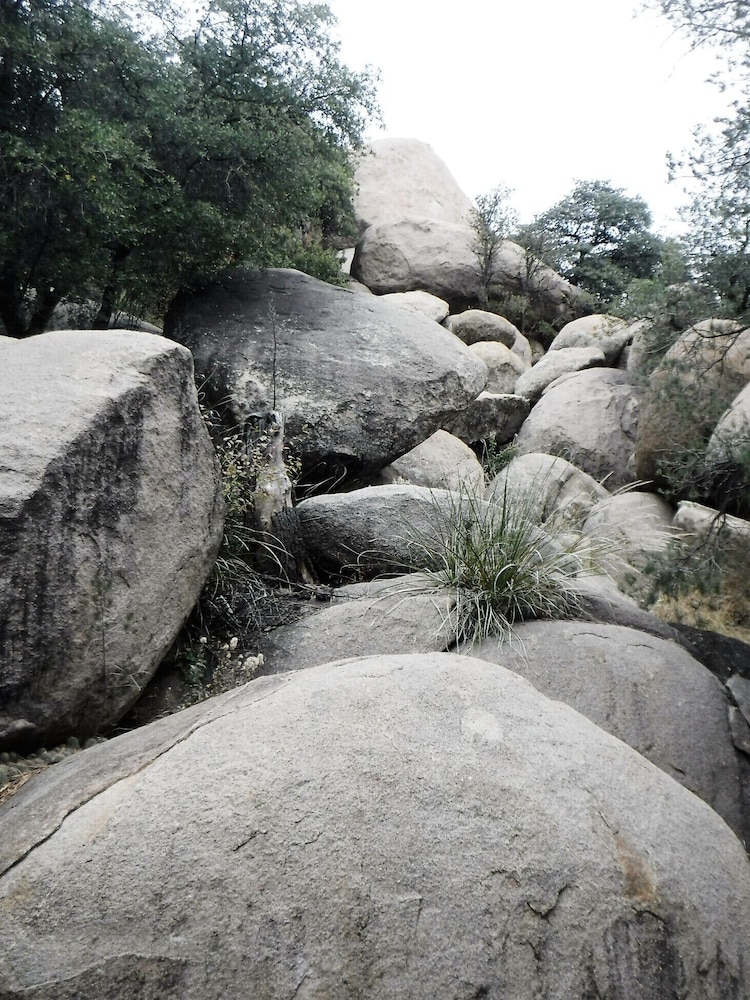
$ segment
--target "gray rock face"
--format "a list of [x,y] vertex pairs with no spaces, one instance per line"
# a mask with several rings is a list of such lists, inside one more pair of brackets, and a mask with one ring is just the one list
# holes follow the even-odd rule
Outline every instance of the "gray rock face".
[[410,291],[380,296],[381,301],[397,305],[410,310],[426,317],[437,323],[442,323],[448,315],[448,304],[441,299],[425,291]]
[[535,510],[539,520],[544,522],[554,516],[576,530],[581,528],[592,508],[598,503],[607,499],[611,494],[594,479],[562,458],[540,453],[530,453],[516,456],[489,484],[486,494],[487,500],[501,500],[506,493],[510,496],[521,494],[536,498]]
[[352,276],[367,286],[377,295],[423,289],[447,301],[454,310],[476,303],[480,297],[481,281],[477,259],[472,250],[474,235],[468,224],[442,222],[421,218],[403,218],[399,221],[369,226],[357,246],[351,270]]
[[630,483],[635,479],[631,466],[638,422],[638,414],[642,391],[635,377],[629,373],[606,368],[598,368],[563,376],[548,387],[520,430],[517,443],[521,454],[532,452],[548,452],[565,458],[598,480],[605,480],[608,488],[613,489]]
[[4,379],[0,487],[0,748],[19,748],[91,734],[117,722],[139,696],[193,606],[212,565],[221,538],[223,505],[216,459],[199,412],[189,352],[168,340],[147,333],[67,331],[2,344],[0,364]]
[[366,488],[345,493],[316,496],[301,502],[297,508],[301,533],[312,556],[323,568],[372,575],[377,572],[424,565],[420,540],[432,544],[448,522],[451,512],[461,505],[461,496],[446,490],[425,488],[416,486],[387,485]]
[[529,400],[532,406],[536,404],[544,391],[554,380],[566,374],[604,364],[604,355],[601,350],[595,347],[569,347],[550,350],[532,368],[521,375],[516,384],[515,391]]
[[672,528],[673,509],[660,496],[651,493],[637,492],[628,492],[609,497],[597,504],[590,513],[584,526],[584,533],[609,540],[611,551],[608,562],[608,571],[620,584],[635,587],[640,579],[640,574],[655,557],[664,552],[670,540],[676,536]]
[[458,438],[442,430],[438,430],[425,441],[377,474],[375,485],[409,484],[431,488],[441,488],[458,490],[462,488],[479,489],[484,486],[484,471],[474,451]]
[[470,200],[460,188],[445,164],[428,144],[411,138],[385,138],[374,141],[356,160],[354,209],[361,228],[411,217],[419,217],[456,224],[464,223],[472,207]]
[[544,694],[571,706],[602,728],[628,744],[715,809],[741,838],[749,834],[750,817],[743,814],[739,767],[729,728],[726,697],[722,685],[709,671],[675,643],[616,625],[593,625],[587,622],[535,622],[520,624],[514,629],[519,643],[503,643],[491,638],[471,647],[471,655],[502,665],[526,678]]
[[[435,221],[419,216],[368,227],[358,244],[351,269],[352,276],[378,294],[423,289],[447,301],[455,313],[480,303],[483,284],[476,252],[476,235],[469,225]],[[535,270],[530,288],[544,317],[551,321],[578,314],[582,297],[580,291],[551,269],[544,267]],[[516,244],[506,240],[498,249],[492,279],[492,288],[499,293],[522,291],[527,283],[524,251]]]
[[442,423],[443,428],[466,443],[474,443],[493,436],[498,444],[509,443],[518,432],[530,412],[528,401],[519,395],[483,392],[460,412]]
[[713,461],[718,462],[732,460],[750,440],[750,382],[737,395],[720,419],[710,439],[706,457],[709,462]]
[[336,592],[329,606],[296,622],[270,631],[259,641],[258,650],[264,657],[264,663],[258,671],[259,676],[309,668],[337,660],[362,656],[436,652],[445,651],[456,639],[451,613],[455,603],[447,591],[440,592],[427,581],[404,577],[393,581],[385,581],[381,592],[375,597],[348,598]]
[[248,271],[230,270],[201,289],[176,299],[164,324],[167,335],[191,348],[208,400],[224,407],[227,421],[242,427],[251,415],[279,408],[286,416],[286,441],[308,468],[321,474],[378,470],[431,435],[451,415],[462,410],[483,388],[487,372],[482,362],[443,328],[425,317],[290,270]]
[[603,314],[596,314],[578,318],[565,325],[550,344],[550,351],[571,348],[595,348],[603,352],[606,366],[614,367],[625,346],[633,338],[633,330],[620,318]]
[[589,998],[741,1000],[747,995],[746,945],[750,935],[750,869],[740,843],[711,809],[639,755],[568,707],[551,701],[509,671],[476,659],[436,654],[350,661],[254,682],[237,692],[108,744],[97,754],[87,751],[32,780],[0,812],[0,852],[6,860],[0,884],[1,996],[85,1000],[213,1000],[217,997],[429,998],[458,996],[570,1000]]
[[495,394],[515,394],[517,381],[529,369],[529,364],[525,362],[514,352],[500,343],[494,342],[477,342],[469,348],[486,364],[488,371],[488,379],[485,391]]
[[470,309],[457,314],[448,316],[443,325],[468,345],[483,342],[498,342],[512,349],[517,338],[521,335],[515,326],[503,317],[483,310],[475,309]]

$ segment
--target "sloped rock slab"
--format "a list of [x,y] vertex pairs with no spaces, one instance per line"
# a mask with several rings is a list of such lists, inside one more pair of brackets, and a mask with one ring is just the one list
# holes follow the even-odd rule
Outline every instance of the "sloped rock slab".
[[561,377],[549,385],[523,425],[517,440],[519,453],[546,452],[563,457],[598,480],[605,480],[609,490],[631,483],[635,477],[632,465],[642,390],[636,378],[629,373],[607,368],[594,368]]
[[607,731],[621,739],[712,806],[742,838],[750,832],[743,808],[738,761],[732,743],[728,720],[726,695],[720,682],[677,644],[615,625],[594,625],[587,622],[535,622],[517,625],[513,643],[491,638],[471,646],[471,654],[508,668],[520,674],[547,696],[567,703]]
[[440,652],[449,648],[456,638],[451,613],[454,603],[450,596],[433,588],[431,593],[425,580],[420,583],[406,580],[385,586],[378,597],[350,599],[339,597],[329,606],[295,623],[272,630],[263,637],[257,647],[266,661],[257,673],[261,676],[308,668],[335,660],[361,656],[413,653]]
[[297,506],[301,534],[311,555],[323,569],[332,571],[345,570],[354,576],[406,570],[425,565],[425,557],[445,535],[455,513],[466,507],[467,501],[459,494],[443,489],[431,489],[410,485],[388,485],[366,488],[345,493],[322,495],[304,501]]
[[[131,739],[132,765],[128,776],[113,767],[110,782],[56,824],[33,822],[28,806],[85,786],[77,767],[37,777],[0,810],[0,846],[11,859],[0,882],[0,931],[6,952],[0,973],[0,997],[207,1000],[221,996],[414,998],[476,996],[571,1000],[589,997],[741,999],[747,994],[746,945],[750,932],[750,869],[740,843],[711,809],[639,755],[568,707],[547,699],[521,678],[491,663],[444,654],[359,659],[257,681],[219,703],[206,703],[179,740],[173,718],[132,736],[152,742],[149,762]],[[26,836],[9,853],[7,832],[23,827]],[[115,739],[100,756],[122,756]],[[87,752],[71,762],[83,769]]]

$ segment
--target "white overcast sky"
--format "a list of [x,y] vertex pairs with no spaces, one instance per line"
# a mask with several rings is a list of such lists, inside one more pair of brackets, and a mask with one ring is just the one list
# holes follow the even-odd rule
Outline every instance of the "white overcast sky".
[[379,93],[385,128],[372,135],[413,137],[430,143],[471,198],[502,183],[513,189],[513,201],[524,222],[569,193],[576,180],[605,180],[647,200],[659,231],[677,231],[676,209],[684,200],[679,183],[667,184],[666,154],[690,147],[692,127],[722,114],[729,100],[705,80],[719,65],[713,52],[691,52],[688,40],[675,35],[667,22],[654,14],[635,14],[637,0],[465,0],[446,4],[436,0],[381,0],[376,6],[359,0],[327,0],[337,18],[344,62],[355,70],[371,64],[381,72]]

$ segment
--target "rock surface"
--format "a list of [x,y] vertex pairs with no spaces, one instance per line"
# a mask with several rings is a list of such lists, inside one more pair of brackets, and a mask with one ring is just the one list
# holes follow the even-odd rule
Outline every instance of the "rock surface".
[[249,271],[238,269],[224,273],[201,289],[177,297],[164,323],[166,334],[191,348],[207,399],[225,410],[227,423],[243,427],[252,415],[279,408],[286,417],[286,441],[308,470],[321,477],[378,470],[431,435],[451,416],[460,411],[483,389],[487,369],[477,357],[439,325],[422,316],[290,270]]
[[399,570],[425,566],[422,544],[434,545],[445,529],[454,511],[462,507],[461,495],[445,490],[436,490],[415,486],[388,485],[314,497],[301,502],[297,508],[301,533],[313,559],[325,570],[334,571],[344,570],[351,575],[372,576],[379,572]]
[[481,290],[481,280],[476,256],[472,250],[474,236],[469,225],[430,220],[419,217],[371,226],[366,230],[357,246],[351,270],[352,276],[363,283],[377,295],[414,290],[425,290],[448,302],[453,312],[478,302]]
[[377,474],[372,485],[392,485],[405,483],[423,487],[459,490],[463,488],[474,490],[484,488],[484,471],[474,451],[457,437],[443,430],[438,430],[426,440]]
[[520,430],[517,443],[520,453],[547,452],[566,458],[579,468],[601,481],[606,480],[607,489],[614,489],[633,482],[632,458],[638,424],[639,407],[642,391],[634,375],[608,368],[597,368],[575,373],[558,379],[548,387]]
[[468,346],[479,342],[498,342],[512,349],[520,333],[515,326],[503,317],[483,310],[471,309],[450,316],[445,320],[444,325]]
[[515,391],[529,400],[532,406],[536,404],[547,387],[559,377],[577,371],[604,364],[604,355],[600,349],[595,347],[568,347],[548,351],[530,370],[522,374],[516,384]]
[[553,517],[573,528],[580,529],[594,505],[608,498],[611,494],[594,479],[563,458],[541,453],[529,453],[515,456],[509,464],[495,476],[486,491],[486,500],[501,500],[506,493],[511,496],[521,493],[534,498],[534,512],[539,521],[546,521]]
[[400,306],[422,315],[438,323],[442,323],[448,315],[449,308],[447,303],[436,296],[424,291],[411,291],[409,292],[393,293],[379,297],[381,301]]
[[0,996],[38,1000],[211,1000],[219,996],[369,998],[511,997],[515,1000],[579,1000],[583,997],[742,1000],[747,994],[746,946],[750,935],[750,869],[740,843],[711,809],[638,754],[566,706],[550,701],[515,674],[481,660],[436,654],[351,661],[257,681],[234,693],[70,759],[32,780],[0,811],[0,934],[4,943]]
[[441,652],[450,647],[456,637],[451,614],[454,604],[447,591],[439,591],[427,581],[407,577],[385,582],[379,595],[372,597],[345,597],[337,590],[330,605],[294,623],[274,629],[263,636],[258,645],[258,651],[263,654],[264,662],[258,671],[258,676],[305,669],[341,659],[364,656]]
[[[377,294],[423,289],[446,300],[454,313],[476,306],[481,300],[484,289],[476,248],[476,235],[469,225],[435,221],[423,218],[403,218],[398,221],[369,226],[358,243],[351,269],[352,276]],[[530,286],[540,313],[546,320],[559,322],[580,312],[582,297],[580,291],[551,269],[545,267],[535,270]],[[526,261],[524,251],[515,243],[505,240],[497,250],[491,285],[491,293],[517,293],[525,287]]]
[[355,165],[354,184],[355,188],[354,203],[355,214],[362,230],[372,225],[396,221],[410,217],[418,217],[457,224],[464,223],[471,209],[471,201],[460,188],[446,165],[428,144],[415,139],[403,138],[385,138],[374,141],[358,158]]
[[710,438],[704,460],[711,486],[712,495],[717,503],[721,502],[728,509],[750,518],[750,382],[739,393],[719,420]]
[[138,698],[196,601],[212,565],[221,538],[223,505],[216,459],[199,411],[189,351],[161,337],[127,331],[64,331],[1,344],[0,349],[4,384],[0,481],[0,749],[53,745],[73,735],[83,738],[117,722]]
[[550,351],[571,348],[595,348],[603,352],[605,359],[605,364],[609,367],[615,367],[619,357],[625,346],[632,338],[633,332],[626,322],[620,318],[604,314],[595,314],[581,317],[566,324],[555,337],[550,346]]
[[664,553],[669,543],[676,535],[672,527],[673,510],[660,496],[650,493],[632,491],[611,496],[599,502],[591,511],[584,524],[584,533],[607,541],[610,548],[607,561],[607,571],[618,583],[629,588],[637,587],[641,578],[641,573],[655,558]]
[[514,630],[517,643],[488,639],[471,647],[471,655],[503,666],[523,676],[546,696],[570,705],[603,729],[622,740],[714,808],[741,838],[750,834],[750,816],[744,816],[738,761],[728,725],[727,700],[722,685],[709,671],[675,643],[616,625],[593,625],[589,623],[536,621],[520,624]]
[[487,366],[488,380],[484,391],[495,394],[516,394],[516,385],[520,377],[529,369],[529,365],[525,362],[512,350],[500,343],[494,342],[475,342],[470,348]]
[[518,432],[529,414],[529,402],[522,397],[514,394],[499,394],[483,392],[461,411],[443,422],[443,428],[466,443],[474,443],[490,437],[494,438],[497,444],[504,444],[510,442]]

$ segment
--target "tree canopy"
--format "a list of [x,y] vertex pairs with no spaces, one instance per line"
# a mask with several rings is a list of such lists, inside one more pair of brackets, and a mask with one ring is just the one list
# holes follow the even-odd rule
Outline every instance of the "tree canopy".
[[525,247],[543,246],[546,261],[571,282],[589,293],[598,307],[603,307],[623,292],[633,278],[650,278],[657,270],[661,255],[661,240],[649,231],[651,217],[647,205],[641,198],[627,196],[624,191],[604,181],[579,181],[569,195],[534,219],[529,226],[522,227],[514,238]]
[[337,44],[330,34],[335,20],[326,5],[295,0],[206,0],[190,19],[164,5],[138,13],[94,0],[0,0],[0,319],[9,335],[22,336],[42,330],[59,302],[70,297],[95,298],[100,305],[98,323],[104,326],[115,307],[157,314],[179,285],[197,274],[238,262],[335,270],[334,258],[322,249],[322,240],[351,228],[351,150],[359,146],[367,119],[376,112],[373,75],[353,73],[341,63]]
[[705,289],[704,302],[712,304],[711,313],[743,317],[750,315],[750,2],[744,0],[649,0],[648,6],[664,14],[697,45],[712,45],[720,47],[725,58],[717,82],[721,85],[731,82],[733,91],[738,94],[727,116],[696,127],[694,147],[681,156],[671,158],[672,176],[688,177],[687,190],[689,200],[682,213],[689,229],[686,241],[695,277]]

